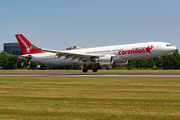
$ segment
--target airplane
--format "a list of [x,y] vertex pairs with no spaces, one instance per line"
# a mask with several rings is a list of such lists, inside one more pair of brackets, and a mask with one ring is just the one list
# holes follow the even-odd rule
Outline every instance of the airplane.
[[24,55],[18,56],[19,58],[28,60],[39,63],[51,65],[57,65],[61,66],[68,65],[75,65],[77,64],[84,65],[82,72],[86,73],[88,70],[92,70],[93,72],[97,72],[99,68],[100,69],[105,65],[111,65],[113,64],[124,65],[128,63],[128,60],[147,58],[152,58],[161,56],[169,54],[176,50],[177,48],[171,44],[166,42],[147,42],[143,43],[127,44],[122,45],[106,46],[100,47],[86,48],[80,49],[66,50],[58,51],[60,50],[55,50],[40,48],[32,44],[28,39],[23,36],[23,34],[15,34],[16,37],[22,50]]

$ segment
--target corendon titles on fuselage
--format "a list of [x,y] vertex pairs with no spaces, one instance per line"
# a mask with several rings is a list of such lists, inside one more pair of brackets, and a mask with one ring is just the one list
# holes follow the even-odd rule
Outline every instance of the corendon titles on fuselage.
[[121,52],[121,50],[117,53],[120,55],[134,54],[136,54],[140,53],[138,54],[143,53],[147,53],[147,52],[151,54],[151,49],[153,49],[153,45],[152,44],[149,48],[149,46],[146,48],[140,48],[142,49],[138,48],[129,50],[122,50]]

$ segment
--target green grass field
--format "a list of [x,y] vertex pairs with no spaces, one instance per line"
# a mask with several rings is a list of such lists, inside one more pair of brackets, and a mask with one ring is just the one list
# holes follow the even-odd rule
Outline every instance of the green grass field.
[[63,119],[74,119],[78,120],[83,119],[142,119],[153,119],[180,120],[180,78],[135,78],[123,78],[113,77],[115,78],[105,77],[0,77],[0,119],[10,120],[20,119],[25,120],[40,120]]

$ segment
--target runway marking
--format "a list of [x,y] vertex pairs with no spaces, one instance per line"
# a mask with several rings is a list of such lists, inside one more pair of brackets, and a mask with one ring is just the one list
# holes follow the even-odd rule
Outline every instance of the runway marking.
[[142,75],[138,74],[134,75],[130,74],[132,75],[117,74],[0,74],[0,76],[11,76],[15,77],[13,76],[26,77],[34,77],[32,76],[36,77],[51,76],[51,77],[55,76],[64,77],[180,77],[180,75],[176,75],[178,74],[174,75],[171,74],[167,75],[160,74],[156,75],[151,75],[153,74],[149,75]]

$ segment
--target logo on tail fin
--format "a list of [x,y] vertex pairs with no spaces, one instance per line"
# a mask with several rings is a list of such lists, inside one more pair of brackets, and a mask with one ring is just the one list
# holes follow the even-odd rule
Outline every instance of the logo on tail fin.
[[26,48],[26,52],[30,53],[30,51],[32,48],[32,46],[29,47],[26,42],[22,39],[20,35],[17,36]]

